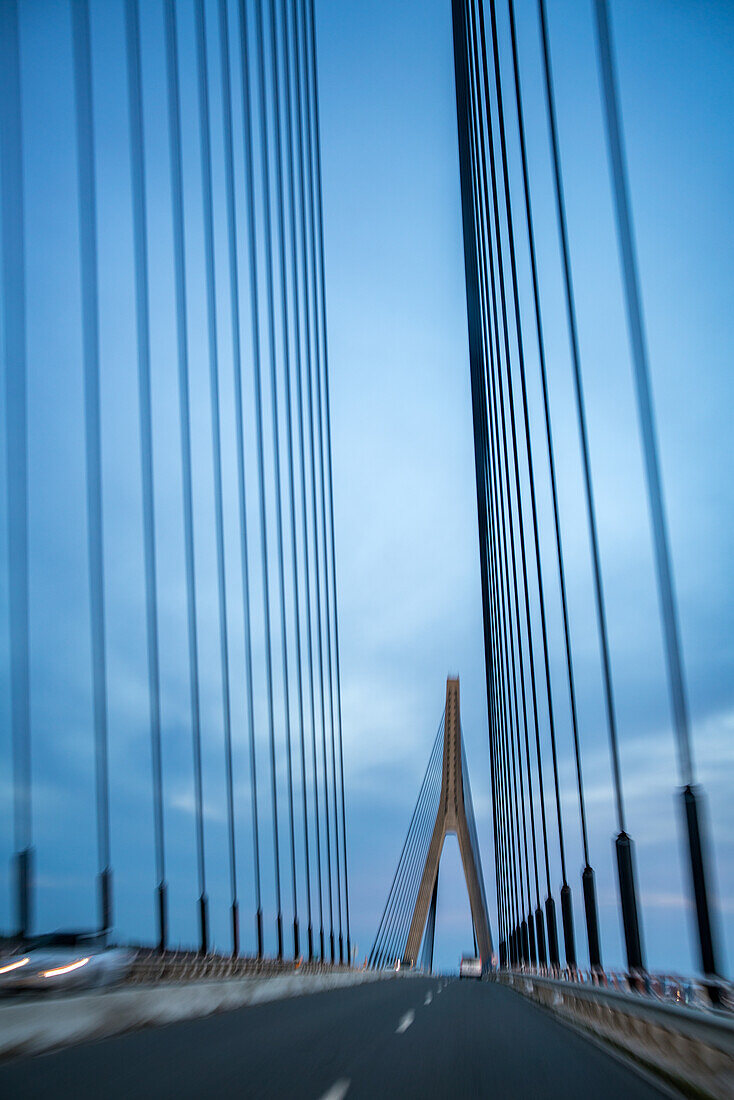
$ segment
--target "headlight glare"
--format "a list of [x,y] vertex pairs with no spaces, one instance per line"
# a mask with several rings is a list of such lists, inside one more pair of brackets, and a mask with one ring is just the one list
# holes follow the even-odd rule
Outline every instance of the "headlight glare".
[[16,970],[28,964],[30,960],[28,956],[22,959],[16,960],[3,966],[0,966],[0,976]]
[[41,976],[46,978],[64,975],[74,971],[84,966],[91,960],[88,956],[77,960],[70,964],[47,970],[42,972]]

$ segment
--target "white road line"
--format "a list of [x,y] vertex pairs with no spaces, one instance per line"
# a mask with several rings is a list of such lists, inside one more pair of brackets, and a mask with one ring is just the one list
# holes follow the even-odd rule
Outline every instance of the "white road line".
[[409,1028],[414,1021],[415,1017],[414,1011],[410,1010],[402,1017],[396,1030],[396,1034],[402,1034]]
[[350,1079],[340,1079],[335,1082],[333,1086],[324,1093],[320,1100],[343,1100],[347,1093],[350,1086]]
[[432,1000],[432,993],[429,991],[426,995],[425,1002],[424,1000],[424,1005],[427,1006],[431,1004]]

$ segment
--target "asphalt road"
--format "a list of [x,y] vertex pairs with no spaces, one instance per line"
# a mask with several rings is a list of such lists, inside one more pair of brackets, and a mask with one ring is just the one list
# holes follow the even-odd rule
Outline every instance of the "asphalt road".
[[396,979],[268,1003],[201,1019],[84,1044],[51,1055],[18,1059],[0,1066],[0,1098],[109,1098],[278,1097],[338,1100],[349,1098],[475,1097],[580,1100],[659,1100],[663,1094],[629,1068],[512,991],[492,983],[437,978]]

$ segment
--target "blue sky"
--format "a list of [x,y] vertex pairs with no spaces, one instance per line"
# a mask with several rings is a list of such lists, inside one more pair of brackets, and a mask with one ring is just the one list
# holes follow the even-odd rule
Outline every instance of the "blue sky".
[[[443,706],[446,674],[461,675],[462,717],[493,926],[496,924],[450,0],[317,0],[343,702],[353,940],[368,953]],[[716,880],[729,959],[734,938],[734,599],[729,568],[733,553],[732,239],[734,17],[727,3],[611,3],[646,323],[698,770],[716,842]],[[28,215],[32,715],[40,926],[93,923],[95,852],[72,81],[67,7],[54,1],[21,6]],[[636,842],[645,941],[651,966],[690,969],[695,966],[674,793],[677,782],[600,110],[590,4],[548,0],[583,365],[630,830]],[[153,937],[153,863],[134,373],[135,342],[122,5],[92,3],[99,188],[101,351],[110,693],[112,828],[119,932],[124,938]],[[146,143],[148,156],[154,416],[167,837],[173,938],[191,942],[195,935],[193,805],[186,665],[171,248],[160,16],[158,3],[142,3]],[[605,952],[611,966],[624,961],[612,872],[614,822],[566,328],[543,109],[535,4],[517,0],[530,160],[591,830]],[[209,888],[215,941],[227,942],[224,793],[197,140],[194,127],[184,128]],[[579,944],[581,856],[542,433],[535,435],[564,806]],[[224,372],[225,517],[232,669],[243,667],[233,421],[229,370]],[[472,940],[456,844],[449,846],[439,889],[436,962],[452,967]],[[241,675],[232,676],[244,946],[252,944],[247,733]],[[10,925],[6,874],[11,850],[9,768],[0,768],[0,928]],[[2,633],[0,759],[9,763],[7,632]],[[182,72],[194,63],[191,4],[180,5]],[[540,383],[531,339],[527,341],[531,409],[540,428]],[[215,222],[219,287],[226,288],[226,243],[220,201]],[[256,645],[257,728],[264,730],[263,647]],[[247,408],[249,497],[256,504],[252,408]],[[520,247],[521,312],[528,318],[530,283],[526,248]],[[230,355],[226,300],[218,298],[220,356]],[[193,120],[196,89],[190,76],[181,81],[184,118]],[[222,194],[221,137],[214,125],[215,202]],[[0,611],[7,622],[6,548],[0,550]],[[210,43],[213,112],[219,111],[215,31]],[[514,119],[509,119],[512,179],[520,179]],[[273,950],[271,885],[265,884],[268,949]],[[253,560],[255,633],[261,580]],[[241,150],[236,151],[238,202],[242,202]],[[258,762],[267,764],[264,740],[258,742]]]
[[[449,3],[323,3],[319,6],[325,190],[342,622],[357,938],[369,940],[393,871],[442,702],[447,672],[460,673],[463,720],[489,893],[493,897],[486,721],[450,15]],[[655,399],[699,775],[709,797],[723,915],[730,948],[732,931],[732,715],[731,470],[731,221],[728,206],[734,160],[731,143],[732,18],[725,5],[616,4],[611,4]],[[693,966],[673,792],[677,782],[667,699],[597,81],[591,4],[550,2],[549,13],[584,371],[630,829],[636,841],[644,933],[651,966]],[[535,4],[518,3],[519,34],[560,487],[594,866],[597,870],[605,959],[617,965],[624,959],[612,875],[613,811],[570,368],[542,94]],[[528,325],[530,401],[538,431],[532,440],[541,474],[540,504],[553,652],[553,687],[562,747],[562,798],[579,943],[583,938],[579,874],[582,867],[558,599],[535,348]],[[452,844],[440,887],[436,947],[438,961],[451,966],[472,941],[457,849]],[[527,249],[520,247],[521,311],[532,322]],[[515,123],[510,119],[512,179],[520,180]],[[553,887],[560,887],[558,857],[554,854]]]

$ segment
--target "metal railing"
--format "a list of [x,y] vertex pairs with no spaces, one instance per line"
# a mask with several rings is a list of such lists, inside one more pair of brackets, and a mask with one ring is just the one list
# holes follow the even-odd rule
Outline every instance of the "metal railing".
[[244,977],[259,977],[285,975],[300,973],[315,974],[350,969],[345,965],[299,960],[282,960],[252,957],[237,957],[214,953],[203,954],[186,950],[161,953],[155,950],[140,949],[126,979],[126,984],[145,984],[159,982],[188,982],[200,980],[217,980]]
[[677,974],[654,972],[631,972],[612,970],[587,970],[564,968],[557,970],[545,967],[522,967],[509,970],[496,970],[498,976],[505,974],[521,977],[554,981],[645,998],[678,1006],[690,1006],[705,1010],[717,1009],[726,1012],[734,1012],[734,984],[723,979],[712,981]]
[[714,1007],[703,984],[692,980],[660,975],[650,976],[641,985],[636,977],[615,974],[587,975],[576,973],[574,977],[548,976],[526,970],[499,970],[494,972],[494,978],[624,1052],[677,1085],[684,1083],[717,1100],[729,1100],[734,1094],[734,1017],[730,1011],[732,987],[727,985],[729,1008]]

